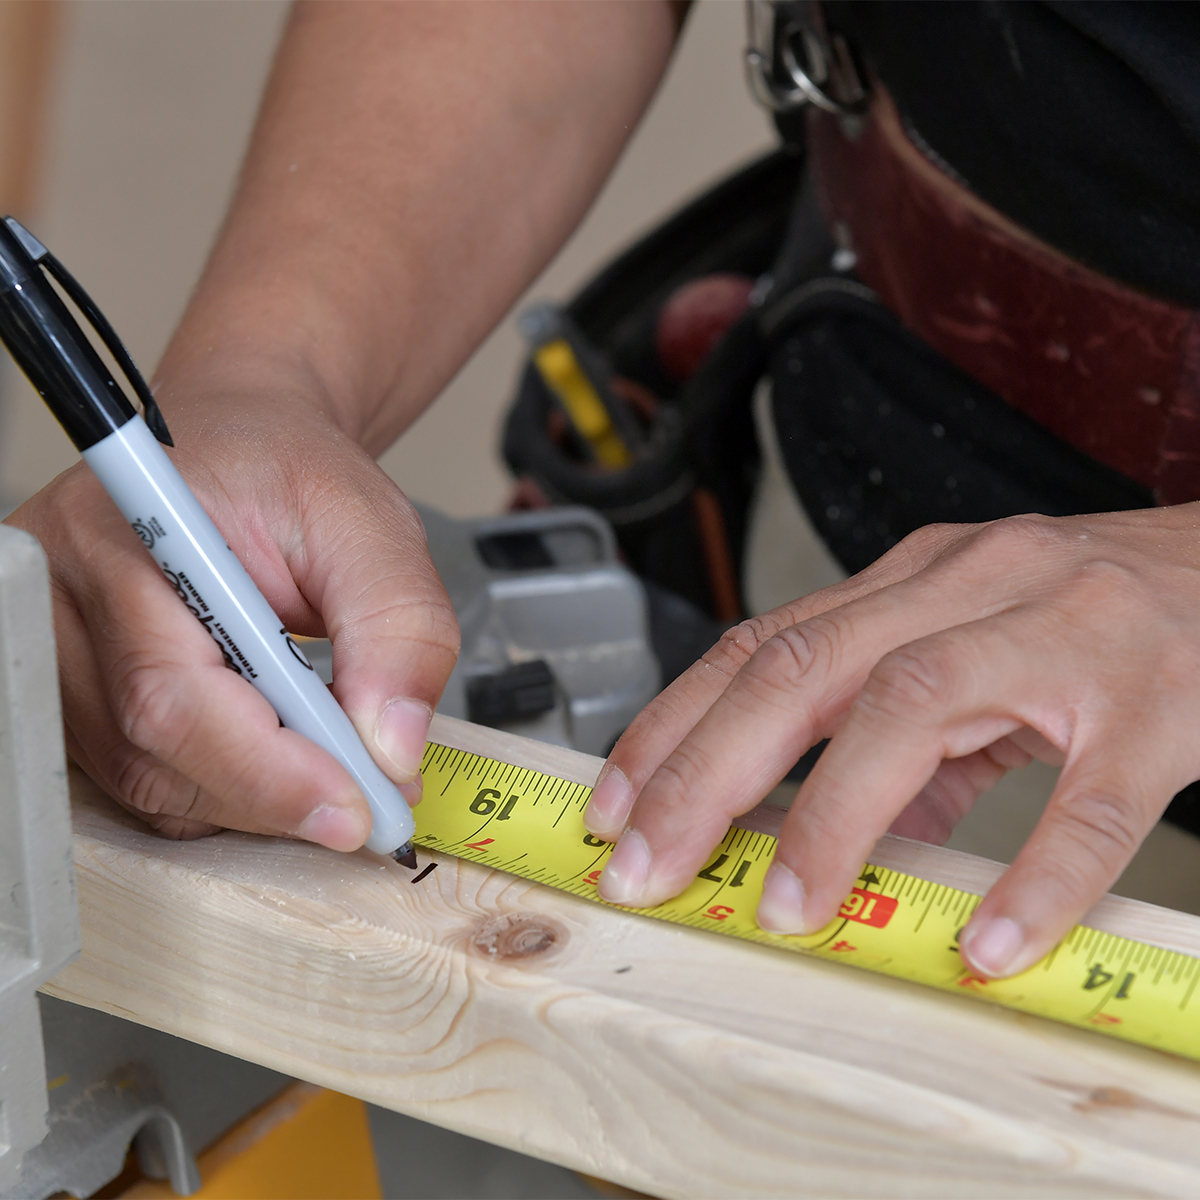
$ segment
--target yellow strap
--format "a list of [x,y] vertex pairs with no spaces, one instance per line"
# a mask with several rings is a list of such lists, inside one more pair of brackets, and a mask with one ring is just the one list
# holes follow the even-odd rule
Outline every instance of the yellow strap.
[[584,372],[567,340],[560,338],[544,344],[534,354],[534,362],[543,379],[560,399],[577,431],[592,447],[600,463],[613,469],[627,466],[633,460],[630,452],[620,437],[603,402]]

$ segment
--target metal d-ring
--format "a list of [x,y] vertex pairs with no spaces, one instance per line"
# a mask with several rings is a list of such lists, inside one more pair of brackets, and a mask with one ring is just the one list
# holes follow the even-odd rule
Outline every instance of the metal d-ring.
[[[796,15],[772,0],[747,0],[748,45],[744,56],[750,88],[758,101],[774,112],[788,112],[809,105],[838,116],[848,116],[861,112],[867,95],[846,42],[838,36],[830,37],[818,4],[806,4],[807,16]],[[802,64],[796,53],[797,42],[803,45],[806,62]],[[780,73],[786,77],[786,83],[779,80]]]

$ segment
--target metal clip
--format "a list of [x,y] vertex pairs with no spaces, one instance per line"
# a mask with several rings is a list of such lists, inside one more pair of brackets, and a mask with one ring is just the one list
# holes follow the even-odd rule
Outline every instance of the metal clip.
[[865,108],[868,93],[850,47],[841,34],[829,34],[820,5],[816,0],[746,0],[748,44],[744,55],[749,85],[757,101],[774,112],[791,112],[810,104],[824,111],[842,117],[857,115]]
[[84,315],[119,366],[141,403],[145,422],[159,442],[172,448],[174,444],[163,416],[148,385],[109,322],[82,286],[57,258],[31,233],[12,216],[4,217],[5,224],[29,257],[31,265],[40,266],[57,282],[72,302]]

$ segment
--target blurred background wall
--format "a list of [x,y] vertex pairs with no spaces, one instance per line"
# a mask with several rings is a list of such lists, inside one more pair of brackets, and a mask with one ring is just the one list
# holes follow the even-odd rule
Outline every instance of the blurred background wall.
[[[0,4],[0,189],[5,211],[17,211],[92,292],[148,375],[158,360],[202,266],[228,199],[288,6],[275,0],[6,0]],[[698,0],[663,88],[590,215],[530,293],[562,298],[613,252],[705,184],[772,144],[768,122],[749,97],[742,78],[743,10],[739,0]],[[437,403],[381,461],[408,494],[457,515],[482,514],[501,506],[508,484],[496,450],[499,425],[520,357],[520,343],[510,316],[465,366]],[[77,455],[23,378],[5,362],[0,371],[0,492],[14,503],[30,495],[75,460]]]

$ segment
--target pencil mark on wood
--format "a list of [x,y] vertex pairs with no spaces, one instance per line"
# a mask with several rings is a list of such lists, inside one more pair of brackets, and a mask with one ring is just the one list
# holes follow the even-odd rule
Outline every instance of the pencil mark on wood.
[[437,862],[431,862],[410,881],[414,884],[421,882],[425,878],[437,868]]

